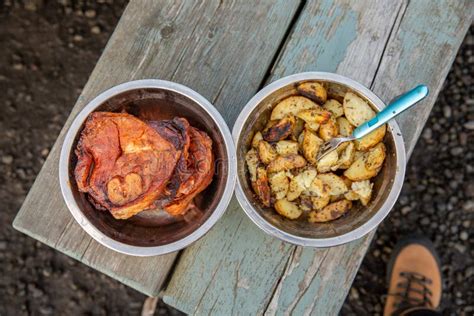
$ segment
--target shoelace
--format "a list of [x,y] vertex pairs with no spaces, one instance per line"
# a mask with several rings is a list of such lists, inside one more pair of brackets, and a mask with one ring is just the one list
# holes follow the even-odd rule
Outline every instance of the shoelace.
[[[402,281],[397,284],[397,287],[400,291],[395,293],[390,293],[387,295],[394,296],[401,299],[394,303],[394,307],[398,310],[403,310],[409,307],[413,307],[424,306],[432,307],[431,297],[432,293],[427,286],[431,284],[432,280],[418,273],[410,272],[401,272],[399,277],[402,277]],[[414,292],[420,294],[421,294],[423,298],[412,297],[410,294]],[[413,284],[418,284],[422,286],[422,290],[413,288]]]

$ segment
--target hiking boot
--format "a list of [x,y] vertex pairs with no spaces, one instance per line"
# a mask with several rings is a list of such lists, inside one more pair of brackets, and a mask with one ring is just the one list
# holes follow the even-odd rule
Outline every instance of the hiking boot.
[[410,237],[400,241],[395,247],[387,271],[387,277],[389,286],[387,298],[384,311],[384,316],[395,315],[400,315],[418,309],[429,309],[434,310],[438,308],[440,302],[442,290],[442,284],[440,266],[438,257],[431,242],[425,238],[419,237]]

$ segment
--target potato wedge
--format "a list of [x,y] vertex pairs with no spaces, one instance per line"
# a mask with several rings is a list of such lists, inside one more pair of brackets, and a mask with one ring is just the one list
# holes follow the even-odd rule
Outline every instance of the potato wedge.
[[330,99],[324,103],[323,108],[331,112],[333,118],[337,118],[343,116],[344,114],[344,110],[342,104],[336,100],[332,99]]
[[304,126],[306,130],[307,129],[308,129],[316,133],[319,129],[320,128],[320,124],[312,122],[306,122]]
[[326,102],[327,98],[327,92],[323,85],[319,83],[315,82],[307,82],[300,84],[297,86],[297,90],[300,94],[309,98],[319,104],[323,104]]
[[279,171],[281,172],[274,173],[270,173],[269,176],[269,182],[271,190],[271,193],[275,196],[276,200],[285,198],[287,194],[289,186],[289,181],[285,171]]
[[306,165],[306,161],[302,156],[293,154],[289,154],[291,155],[282,156],[278,156],[275,160],[271,161],[267,168],[268,173],[269,172],[276,172],[298,168],[302,168]]
[[298,154],[298,149],[299,147],[297,142],[293,141],[285,140],[281,140],[275,144],[275,149],[278,155],[284,156],[290,154]]
[[327,173],[323,174],[318,174],[316,178],[321,180],[328,188],[329,194],[335,196],[340,195],[345,193],[349,190],[348,189],[343,179],[333,173]]
[[325,173],[330,171],[332,167],[337,165],[338,163],[339,157],[338,152],[335,150],[320,159],[317,163],[317,171],[320,173]]
[[302,151],[304,156],[308,161],[309,162],[314,165],[317,165],[317,160],[316,158],[319,151],[320,147],[324,142],[314,133],[311,131],[307,129],[305,129],[303,137],[302,146]]
[[313,169],[307,169],[302,171],[297,175],[290,181],[289,189],[287,195],[287,200],[292,201],[296,199],[300,196],[302,192],[308,189],[316,176],[317,172]]
[[296,204],[289,201],[285,199],[281,199],[276,201],[274,206],[276,211],[281,215],[289,219],[296,219],[301,216],[302,212],[302,211]]
[[254,149],[250,149],[247,153],[245,157],[245,158],[250,176],[250,178],[251,182],[252,182],[256,181],[257,175],[257,167],[260,162],[259,159],[257,151]]
[[325,141],[328,141],[333,138],[337,136],[339,132],[339,129],[335,120],[331,118],[327,122],[320,124],[319,130],[318,133],[321,138]]
[[331,196],[327,193],[321,196],[313,197],[311,197],[311,199],[312,205],[314,210],[320,210],[329,204]]
[[303,195],[301,195],[299,201],[298,205],[302,211],[309,211],[313,210],[313,208],[312,197]]
[[315,177],[311,183],[311,185],[304,191],[304,195],[315,197],[319,197],[324,196],[329,194],[329,188],[328,186],[324,184],[322,180],[316,177]]
[[305,124],[304,120],[301,119],[297,117],[296,116],[296,120],[295,125],[292,132],[291,139],[296,141],[304,129]]
[[367,168],[366,167],[366,155],[363,155],[354,161],[350,167],[344,172],[344,176],[353,181],[357,181],[366,180],[376,176],[379,170],[371,170]]
[[269,128],[265,129],[262,133],[263,139],[269,142],[274,142],[282,140],[286,138],[291,134],[296,123],[295,116],[289,115],[280,120],[279,122]]
[[339,194],[341,195],[330,195],[330,203],[336,202],[341,200],[344,199],[344,194]]
[[344,181],[345,185],[346,183],[347,188],[351,188],[352,182],[352,181],[343,175],[339,177]]
[[351,201],[356,201],[360,199],[360,196],[355,192],[351,190],[349,191],[344,194],[344,198]]
[[270,120],[279,120],[283,119],[286,115],[295,115],[301,111],[317,107],[317,104],[305,97],[301,96],[291,96],[278,103],[272,111],[271,115]]
[[366,161],[366,168],[370,170],[375,170],[380,169],[385,159],[386,155],[386,148],[384,144],[380,143],[376,145],[376,146],[369,150]]
[[276,150],[267,142],[263,140],[259,142],[258,148],[258,152],[260,160],[265,164],[268,164],[275,160],[278,156]]
[[357,149],[354,156],[354,161],[365,155],[365,153],[361,151],[357,151]]
[[338,162],[330,169],[334,171],[338,169],[345,169],[349,168],[352,163],[353,163],[355,155],[355,146],[353,142],[348,142],[346,147],[340,152]]
[[263,140],[263,137],[261,132],[259,131],[257,132],[256,132],[252,140],[252,147],[256,149],[258,149],[258,145],[261,140]]
[[353,182],[351,186],[352,192],[356,193],[358,195],[361,202],[364,206],[367,206],[372,196],[373,183],[372,182],[371,184],[369,180],[363,180],[365,181],[361,181]]
[[352,202],[344,199],[330,204],[321,209],[323,210],[310,212],[308,216],[308,221],[311,223],[326,222],[337,219],[345,214],[349,211],[352,206]]
[[270,207],[270,204],[271,192],[267,175],[266,169],[261,165],[261,166],[257,167],[257,172],[256,181],[252,182],[252,186],[254,190],[258,197],[261,201],[266,207]]
[[346,137],[351,136],[355,127],[352,125],[350,123],[345,117],[338,117],[336,120],[339,130],[339,135]]
[[331,112],[328,111],[318,106],[315,108],[301,111],[297,113],[297,117],[303,120],[307,123],[311,123],[320,124],[327,122],[331,117]]
[[382,141],[386,133],[386,123],[362,138],[355,141],[357,150],[366,151],[371,148],[373,147]]
[[343,106],[345,115],[348,121],[353,125],[357,127],[363,123],[369,120],[375,116],[375,112],[362,98],[355,94],[351,92],[347,92],[344,97]]

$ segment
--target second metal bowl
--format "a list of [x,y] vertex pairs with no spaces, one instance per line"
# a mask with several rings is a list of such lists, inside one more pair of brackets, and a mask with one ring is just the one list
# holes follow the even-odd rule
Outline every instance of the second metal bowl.
[[296,85],[308,81],[314,81],[323,82],[327,87],[329,96],[341,99],[348,90],[354,92],[364,99],[378,112],[386,106],[373,92],[353,80],[337,74],[320,72],[308,72],[288,76],[272,83],[256,94],[247,104],[239,116],[233,128],[233,136],[237,154],[237,178],[236,195],[239,202],[246,213],[254,223],[267,233],[284,241],[303,246],[320,247],[327,247],[334,246],[352,241],[365,235],[375,228],[389,213],[396,201],[401,190],[404,178],[406,162],[405,150],[402,135],[395,120],[390,121],[384,141],[387,148],[387,157],[383,168],[374,181],[374,192],[372,200],[367,207],[360,206],[352,209],[347,215],[332,222],[315,224],[297,220],[293,221],[284,218],[278,214],[271,208],[266,208],[256,199],[250,184],[245,163],[245,154],[250,148],[250,143],[255,132],[263,129],[270,116],[272,108],[284,98],[297,94]]

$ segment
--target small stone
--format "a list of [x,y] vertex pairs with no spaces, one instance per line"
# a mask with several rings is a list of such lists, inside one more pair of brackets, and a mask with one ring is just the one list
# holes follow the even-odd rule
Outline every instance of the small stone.
[[469,228],[471,223],[470,220],[464,220],[462,223],[463,227],[468,228]]
[[91,9],[87,10],[86,9],[85,13],[84,13],[87,18],[94,18],[96,15],[96,11]]
[[21,168],[20,168],[16,170],[16,172],[19,178],[23,180],[26,179],[27,176],[25,170]]
[[451,107],[446,105],[446,106],[443,107],[443,113],[444,117],[449,118],[452,116],[452,112]]
[[410,206],[404,206],[401,210],[402,215],[406,215],[407,214],[412,210]]
[[13,69],[16,70],[22,70],[24,67],[22,63],[14,63],[13,65]]
[[13,160],[13,157],[10,155],[6,155],[1,158],[2,162],[3,163],[8,165],[12,164]]
[[466,269],[464,272],[465,279],[466,278],[471,278],[469,277],[474,276],[474,266],[471,266],[467,268]]
[[101,32],[101,28],[98,26],[93,26],[91,29],[91,33],[94,34],[100,34]]
[[458,227],[456,226],[451,226],[450,231],[452,232],[450,233],[456,234],[458,231]]
[[456,250],[462,254],[465,253],[466,249],[466,246],[457,243],[453,245]]
[[77,34],[73,36],[73,41],[78,42],[82,41],[83,39],[83,37],[81,35]]
[[354,287],[352,287],[350,291],[350,295],[352,299],[357,300],[358,300],[360,296],[359,295],[358,290]]
[[420,223],[422,224],[420,225],[426,226],[430,224],[430,219],[428,217],[424,217],[424,219],[423,217]]
[[428,126],[423,132],[422,137],[426,140],[431,140],[432,138],[432,131]]
[[48,148],[44,148],[41,152],[41,156],[45,157],[49,154],[49,150]]
[[461,147],[455,147],[451,149],[450,152],[453,156],[458,156],[462,154],[463,152],[463,148]]
[[466,231],[462,231],[459,236],[460,239],[464,241],[468,240],[469,236],[469,235]]
[[465,126],[463,127],[469,130],[474,130],[474,121],[470,121],[466,122],[463,126]]
[[7,249],[7,242],[2,240],[1,242],[0,240],[0,251],[3,251]]
[[373,251],[373,253],[374,257],[378,258],[378,256],[379,258],[381,253],[380,250],[377,249]]

